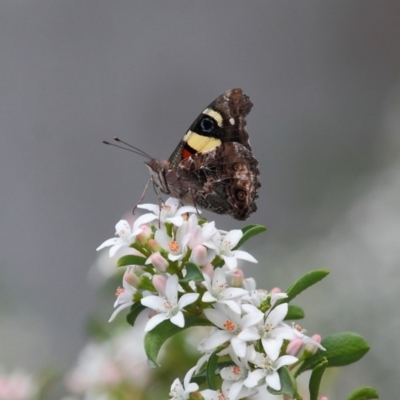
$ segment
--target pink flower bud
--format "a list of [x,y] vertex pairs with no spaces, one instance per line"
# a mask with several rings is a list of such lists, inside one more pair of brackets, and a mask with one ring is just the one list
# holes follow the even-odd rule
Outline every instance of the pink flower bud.
[[282,291],[280,288],[276,287],[274,288],[270,291],[270,292],[274,294],[281,293]]
[[153,239],[149,239],[147,243],[149,247],[151,250],[157,252],[155,251],[159,251],[163,248]]
[[299,338],[295,338],[289,343],[286,349],[286,354],[288,355],[297,356],[301,351],[303,347],[303,341]]
[[165,291],[167,279],[165,276],[161,275],[154,275],[152,279],[152,281],[153,285],[157,291],[161,296],[165,296]]
[[231,279],[231,286],[241,288],[243,284],[244,278],[244,274],[242,270],[236,269],[233,273]]
[[165,272],[168,266],[169,265],[167,260],[158,252],[154,253],[150,256],[150,258],[151,263],[154,267],[154,268],[161,272]]
[[328,397],[324,396],[320,397],[320,400],[329,400]]
[[211,263],[206,263],[202,268],[202,272],[206,274],[211,278],[213,277],[214,272],[214,268]]
[[142,232],[136,236],[136,240],[139,244],[144,245],[146,244],[152,233],[152,232],[151,228],[147,225],[142,225],[138,228],[142,229]]
[[124,275],[124,278],[123,278],[127,283],[136,288],[138,288],[139,284],[140,284],[140,280],[139,276],[137,276],[132,268],[129,269],[128,268]]
[[[318,349],[317,345],[313,343],[307,343],[305,346],[304,350],[311,354],[315,354]],[[322,338],[321,337],[319,334],[314,334],[311,338],[313,341],[317,343],[321,343]]]
[[202,245],[198,245],[193,248],[191,255],[191,261],[192,261],[199,266],[204,266],[207,262],[207,248]]

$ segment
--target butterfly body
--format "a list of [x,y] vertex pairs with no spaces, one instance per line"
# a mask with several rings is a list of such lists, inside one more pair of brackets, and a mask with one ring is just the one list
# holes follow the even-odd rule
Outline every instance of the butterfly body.
[[154,181],[161,191],[181,200],[185,204],[194,204],[198,207],[220,214],[227,214],[239,220],[246,220],[257,208],[255,203],[258,197],[257,191],[260,186],[258,164],[252,153],[245,128],[246,124],[245,118],[250,111],[252,104],[247,96],[243,94],[241,89],[233,89],[220,96],[206,108],[194,122],[182,139],[168,161],[164,160],[151,160],[148,165]]

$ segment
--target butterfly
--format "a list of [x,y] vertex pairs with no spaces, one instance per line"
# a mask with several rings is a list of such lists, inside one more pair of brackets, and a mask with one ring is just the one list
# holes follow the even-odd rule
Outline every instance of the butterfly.
[[208,106],[204,110],[192,124],[168,160],[151,159],[147,164],[156,187],[162,192],[180,200],[184,204],[191,204],[202,209],[208,210],[218,214],[227,214],[238,220],[244,220],[257,210],[256,202],[260,186],[259,177],[258,163],[252,153],[246,128],[246,117],[249,113],[253,104],[239,87],[228,91],[221,95]]

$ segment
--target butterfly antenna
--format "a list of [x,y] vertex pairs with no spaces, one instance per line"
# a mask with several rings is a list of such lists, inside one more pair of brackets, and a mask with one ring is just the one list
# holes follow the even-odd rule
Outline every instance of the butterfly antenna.
[[104,140],[103,142],[104,144],[119,148],[124,150],[129,151],[133,153],[141,156],[151,160],[153,158],[143,151],[120,140],[116,140],[115,138],[113,139],[124,144],[132,148],[128,148],[118,145],[114,144]]
[[142,150],[120,139],[116,136],[113,139],[118,142],[122,143],[127,146],[135,150],[140,153],[145,157],[146,157],[151,160],[154,157],[152,157]]

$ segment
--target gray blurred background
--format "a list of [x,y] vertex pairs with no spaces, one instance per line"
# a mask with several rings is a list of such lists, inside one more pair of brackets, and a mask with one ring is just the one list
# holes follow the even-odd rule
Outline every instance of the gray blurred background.
[[[308,270],[329,267],[332,275],[296,301],[306,309],[307,317],[302,323],[310,334],[355,331],[364,336],[373,347],[365,358],[338,375],[330,398],[342,399],[359,385],[374,385],[384,399],[397,398],[400,351],[396,336],[399,330],[400,204],[400,3],[396,1],[291,1],[225,1],[205,2],[179,1],[157,2],[153,1],[7,0],[0,2],[0,270],[0,363],[8,367],[23,366],[35,372],[49,365],[61,371],[71,366],[86,339],[85,322],[96,307],[99,289],[88,281],[88,272],[97,257],[95,247],[114,234],[114,224],[137,202],[149,175],[141,157],[102,145],[102,140],[118,135],[157,158],[167,158],[193,120],[216,96],[233,87],[242,87],[255,104],[247,122],[254,154],[260,162],[261,184],[258,211],[247,222],[267,225],[269,231],[246,246],[261,262],[245,269],[247,275],[258,276],[261,288],[286,287]],[[216,219],[219,229],[231,229],[243,226],[228,217],[205,215]],[[105,299],[104,324],[112,311],[113,292]],[[156,202],[156,196],[150,189],[145,202]]]

